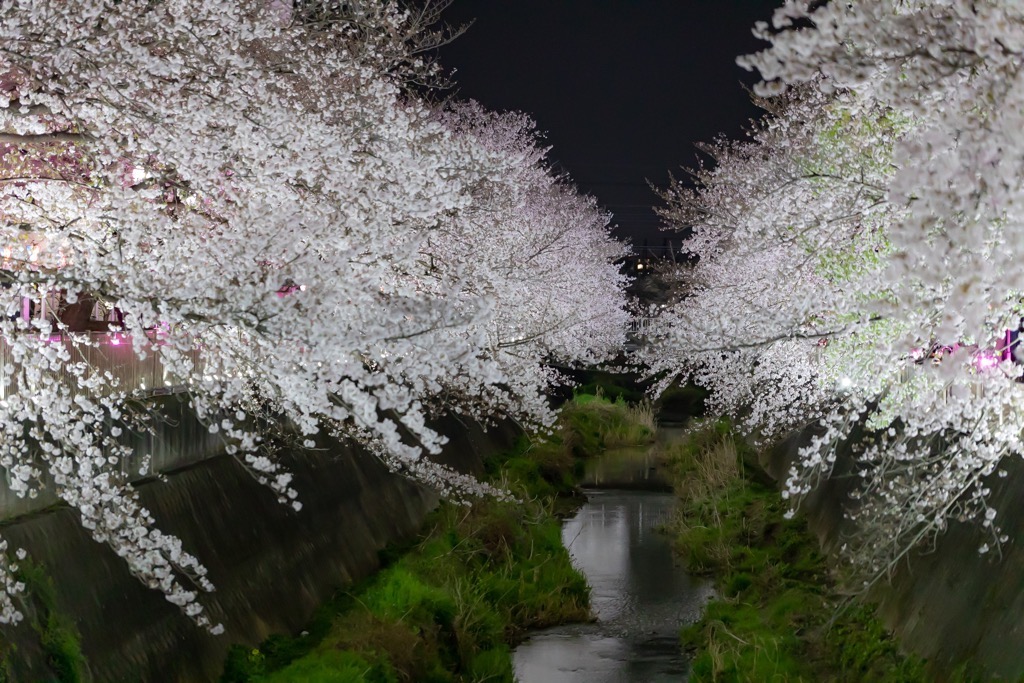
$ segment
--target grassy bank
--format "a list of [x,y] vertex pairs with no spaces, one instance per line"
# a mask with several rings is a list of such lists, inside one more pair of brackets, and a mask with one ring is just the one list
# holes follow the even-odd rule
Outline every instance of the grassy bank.
[[[18,601],[27,623],[38,637],[38,647],[44,655],[50,673],[46,680],[56,683],[77,683],[89,679],[87,662],[82,652],[80,636],[73,620],[61,611],[57,603],[57,592],[52,578],[44,566],[29,559],[18,561],[18,568],[15,574],[16,580],[24,584],[26,589]],[[10,643],[0,642],[0,683],[15,680],[24,680],[27,675],[23,672],[17,673],[17,647]]]
[[529,629],[590,618],[589,590],[583,577],[573,568],[562,542],[557,511],[574,492],[582,460],[612,445],[643,443],[653,439],[653,418],[648,409],[632,407],[597,396],[577,396],[563,407],[558,432],[544,440],[523,438],[514,451],[494,457],[486,463],[488,479],[508,489],[518,501],[481,500],[468,507],[444,502],[428,519],[420,538],[410,547],[390,551],[379,574],[342,593],[320,611],[303,636],[272,638],[255,650],[236,648],[229,658],[222,681],[276,683],[303,681],[315,683],[355,682],[513,681],[510,647]]
[[673,530],[690,572],[713,576],[719,597],[709,603],[701,621],[682,631],[683,645],[694,650],[692,681],[930,681],[920,660],[902,655],[897,645],[866,606],[856,604],[840,609],[842,598],[816,541],[799,518],[785,519],[786,506],[766,476],[756,468],[754,454],[721,421],[672,446],[667,455],[673,467],[682,510]]

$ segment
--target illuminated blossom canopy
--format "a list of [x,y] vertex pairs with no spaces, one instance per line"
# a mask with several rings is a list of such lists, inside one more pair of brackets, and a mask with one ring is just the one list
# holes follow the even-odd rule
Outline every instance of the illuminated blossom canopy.
[[767,440],[820,421],[819,435],[802,452],[790,475],[786,495],[799,498],[832,472],[838,446],[849,443],[858,424],[870,427],[869,439],[852,444],[863,481],[857,517],[865,533],[850,546],[852,559],[875,578],[918,543],[939,533],[954,519],[977,519],[988,536],[982,553],[1006,540],[988,500],[991,477],[1004,474],[1004,460],[1022,454],[1021,372],[1006,344],[1024,311],[1024,275],[1016,248],[1024,242],[1024,73],[1024,9],[1012,2],[870,0],[852,3],[810,3],[789,0],[754,31],[771,46],[739,61],[764,78],[756,90],[770,113],[747,142],[711,145],[714,167],[696,171],[697,190],[676,182],[666,190],[663,214],[669,225],[694,227],[689,249],[697,258],[690,295],[661,319],[649,360],[656,369],[688,373],[712,390],[714,406],[735,416],[750,431]]
[[[17,492],[31,497],[44,485],[77,510],[93,537],[112,546],[144,583],[160,590],[198,624],[219,631],[204,615],[198,595],[212,589],[201,563],[175,538],[157,530],[123,471],[145,469],[146,454],[132,453],[123,436],[149,428],[151,407],[115,373],[82,361],[90,348],[129,343],[139,358],[157,356],[170,390],[187,392],[193,410],[235,457],[290,505],[302,504],[275,449],[310,447],[321,430],[360,441],[393,467],[447,491],[478,493],[488,489],[422,458],[445,440],[426,424],[433,413],[455,408],[480,416],[506,415],[538,427],[552,420],[543,392],[557,378],[547,363],[587,363],[608,358],[622,346],[626,318],[621,277],[612,261],[624,252],[609,236],[608,216],[547,169],[531,122],[519,115],[494,115],[470,104],[438,111],[415,93],[440,75],[422,52],[435,40],[430,9],[415,13],[387,0],[322,5],[318,3],[89,0],[78,3],[13,0],[0,10],[0,232],[0,304],[5,383],[0,409],[0,464]],[[18,620],[13,564],[0,560],[0,623]]]

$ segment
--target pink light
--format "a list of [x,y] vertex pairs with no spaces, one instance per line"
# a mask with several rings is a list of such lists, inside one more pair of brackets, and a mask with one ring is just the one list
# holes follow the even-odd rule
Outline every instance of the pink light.
[[973,359],[973,363],[976,369],[980,372],[984,372],[990,370],[998,365],[1001,359],[998,354],[989,350],[978,352]]
[[111,335],[110,340],[111,345],[116,346],[120,346],[121,342],[120,338],[116,335]]
[[306,287],[305,285],[299,285],[290,279],[288,279],[276,292],[277,296],[280,298],[290,295],[296,292],[305,291]]

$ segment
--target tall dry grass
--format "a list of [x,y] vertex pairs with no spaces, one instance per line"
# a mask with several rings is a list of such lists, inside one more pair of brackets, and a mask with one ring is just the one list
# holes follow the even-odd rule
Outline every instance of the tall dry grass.
[[705,499],[717,492],[727,489],[741,474],[740,458],[735,439],[731,432],[725,431],[717,424],[702,424],[690,430],[686,437],[667,444],[661,448],[661,455],[675,472],[675,488],[684,503]]

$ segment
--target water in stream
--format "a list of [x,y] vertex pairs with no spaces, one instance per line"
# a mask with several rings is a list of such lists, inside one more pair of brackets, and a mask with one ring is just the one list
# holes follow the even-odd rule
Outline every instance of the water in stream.
[[672,494],[649,491],[587,490],[588,502],[563,527],[563,542],[592,587],[592,602],[596,623],[569,625],[538,632],[516,649],[514,659],[516,675],[520,683],[651,683],[686,680],[688,664],[680,652],[678,633],[681,625],[697,620],[712,587],[689,576],[674,561],[668,537],[653,530],[668,519],[675,503]]

